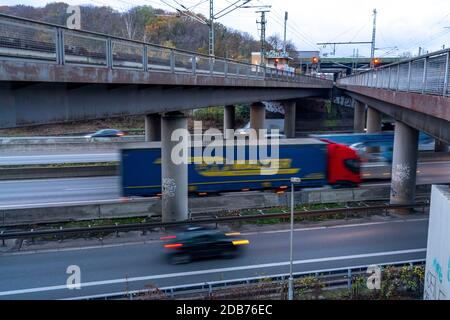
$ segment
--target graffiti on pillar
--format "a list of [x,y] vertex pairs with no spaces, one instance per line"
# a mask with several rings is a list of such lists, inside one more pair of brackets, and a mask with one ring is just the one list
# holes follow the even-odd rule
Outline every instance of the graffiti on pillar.
[[[446,300],[445,287],[443,284],[443,273],[442,268],[437,258],[435,258],[432,265],[431,269],[427,273],[425,278],[424,297],[425,300]],[[449,267],[450,265],[450,257],[449,259]],[[450,276],[448,279],[450,283]]]
[[392,180],[395,182],[402,182],[410,178],[411,173],[411,169],[408,165],[402,164],[397,164],[394,169],[392,177]]
[[176,188],[176,183],[174,179],[172,178],[163,178],[162,185],[162,192],[163,198],[167,199],[176,197],[175,196]]
[[335,98],[334,96],[333,103],[335,104],[347,107],[352,107],[352,99],[350,97],[346,96],[336,96]]
[[265,107],[267,112],[283,114],[284,116],[285,112],[284,108],[282,104],[278,102],[266,102],[264,101],[263,103]]

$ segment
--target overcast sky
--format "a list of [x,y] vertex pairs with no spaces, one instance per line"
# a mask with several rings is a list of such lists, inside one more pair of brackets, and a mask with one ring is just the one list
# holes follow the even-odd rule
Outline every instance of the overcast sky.
[[[322,0],[318,1],[284,0],[252,0],[248,5],[271,5],[271,11],[267,17],[267,35],[277,33],[282,37],[283,29],[284,12],[289,11],[288,30],[288,38],[292,40],[300,50],[321,50],[322,54],[331,53],[332,47],[317,47],[316,42],[347,41],[371,41],[373,18],[372,12],[375,6],[378,12],[377,27],[377,56],[394,56],[409,51],[413,54],[417,54],[418,48],[422,47],[430,51],[441,49],[443,45],[450,48],[450,27],[450,9],[450,0],[378,0],[374,1],[362,0]],[[193,11],[208,15],[209,5],[209,0],[67,0],[63,2],[75,5],[79,4],[108,5],[119,11],[127,10],[134,5],[148,5],[173,11],[165,2],[178,7],[177,2],[189,7],[199,4]],[[235,29],[248,32],[259,40],[259,33],[256,22],[259,16],[254,9],[238,9],[218,21]],[[338,46],[336,56],[352,56],[354,48],[358,48],[360,55],[370,56],[370,45],[360,45],[358,46]],[[41,6],[54,1],[36,0],[0,0],[0,4],[9,5],[21,4],[36,6]],[[215,0],[216,13],[236,0]]]

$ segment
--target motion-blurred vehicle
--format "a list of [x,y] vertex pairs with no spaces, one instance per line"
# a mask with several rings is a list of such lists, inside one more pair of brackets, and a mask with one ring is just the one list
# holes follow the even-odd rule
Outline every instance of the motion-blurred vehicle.
[[124,136],[125,134],[124,132],[119,130],[113,129],[103,129],[96,132],[85,136],[89,141],[93,141],[98,138],[119,138]]
[[[308,139],[298,139],[280,140],[277,157],[272,160],[272,166],[259,160],[254,163],[237,163],[238,151],[232,154],[234,160],[232,164],[226,162],[209,164],[204,162],[188,163],[188,189],[189,193],[203,196],[222,192],[268,190],[280,192],[289,188],[291,176],[301,178],[301,182],[295,187],[300,188],[322,187],[328,185],[334,187],[351,187],[358,186],[361,182],[360,158],[354,150],[347,146],[316,139],[306,138]],[[135,144],[131,147],[121,149],[121,176],[122,196],[127,197],[148,197],[161,195],[161,144],[157,143]],[[246,155],[250,155],[250,143],[243,146]],[[222,159],[226,159],[228,149],[223,145]],[[193,154],[192,146],[188,154]]]
[[[354,134],[340,134],[318,135],[309,135],[312,137],[333,142],[336,143],[346,145],[355,150],[364,162],[383,162],[392,163],[394,138],[394,132],[381,132],[383,133],[367,134],[358,133]],[[419,135],[419,151],[433,151],[435,140],[426,134],[422,132]],[[372,150],[378,150],[375,152]]]
[[184,264],[189,263],[195,260],[220,257],[229,259],[234,258],[241,254],[245,246],[249,245],[249,240],[240,238],[240,233],[229,232],[229,233],[210,228],[198,226],[193,226],[182,230],[173,235],[162,237],[161,240],[165,240],[164,249],[168,259],[171,264]]
[[[265,122],[265,126],[267,130],[266,138],[273,138],[277,137],[280,139],[285,139],[286,137],[284,134],[284,119],[266,119]],[[238,136],[249,136],[251,125],[249,121],[243,128],[237,129],[235,135]],[[278,130],[277,134],[274,130]]]

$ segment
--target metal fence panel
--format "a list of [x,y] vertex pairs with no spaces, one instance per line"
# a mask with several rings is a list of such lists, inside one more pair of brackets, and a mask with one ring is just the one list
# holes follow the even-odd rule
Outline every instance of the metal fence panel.
[[404,63],[399,66],[400,68],[399,78],[398,83],[398,89],[401,91],[407,91],[409,86],[409,65],[406,63]]
[[426,78],[425,93],[432,94],[443,94],[445,78],[445,74],[446,62],[447,55],[439,55],[441,56],[432,57],[428,59],[427,72]]
[[113,67],[118,68],[143,69],[143,46],[130,42],[114,40],[113,39],[112,44]]
[[180,73],[191,73],[192,71],[192,56],[188,54],[176,52],[174,52],[174,60],[175,72]]
[[416,60],[411,63],[411,69],[410,80],[409,91],[414,92],[422,92],[423,84],[423,77],[425,68],[424,65],[425,61],[426,60],[422,59],[420,60]]
[[104,66],[107,66],[107,40],[103,38],[88,36],[75,32],[69,31],[64,31],[64,41],[65,63],[76,64],[84,64]]
[[153,70],[164,71],[170,71],[171,67],[170,59],[171,53],[169,49],[159,48],[155,47],[151,47],[149,46],[147,50],[148,64],[148,69],[149,71]]
[[398,89],[397,88],[398,83],[397,80],[398,80],[397,77],[399,68],[398,64],[397,66],[391,67],[391,73],[390,80],[389,89],[394,90]]
[[14,21],[4,20],[0,20],[0,56],[7,57],[43,60],[56,62],[57,57],[56,52],[56,28],[52,28],[44,25],[18,23]]

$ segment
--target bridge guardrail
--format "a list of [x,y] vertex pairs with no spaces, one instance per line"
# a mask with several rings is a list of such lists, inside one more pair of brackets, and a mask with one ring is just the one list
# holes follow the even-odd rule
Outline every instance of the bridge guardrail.
[[[188,295],[200,298],[203,294],[211,295],[220,290],[236,287],[244,288],[248,290],[248,286],[252,284],[281,285],[287,282],[289,274],[284,273],[282,274],[277,274],[235,279],[215,281],[211,281],[182,285],[127,291],[71,298],[61,299],[64,300],[95,300],[136,299],[145,298],[146,295],[151,298],[151,295],[162,295],[170,299],[176,299],[178,298],[185,299]],[[355,266],[332,269],[324,269],[311,271],[297,272],[293,272],[293,278],[298,279],[308,277],[313,277],[319,280],[321,284],[328,290],[333,289],[344,288],[351,289],[355,281],[360,277],[368,277],[367,270],[372,265],[359,265]],[[407,266],[407,267],[424,266],[426,261],[425,259],[410,260],[377,264],[377,266],[383,269],[388,267],[401,268]],[[294,283],[295,287],[298,286]]]
[[242,78],[256,80],[269,80],[315,84],[324,84],[332,81],[308,75],[299,75],[295,73],[259,65],[255,65],[247,63],[163,46],[89,31],[69,29],[63,26],[7,15],[0,13],[0,59],[13,59],[38,61],[62,65],[79,65],[101,67],[111,69],[124,69],[139,70],[147,72],[161,72],[208,75],[229,78]]
[[450,95],[450,49],[446,49],[410,59],[404,60],[368,71],[338,79],[338,84],[345,85],[363,86],[366,87],[423,94],[438,95],[446,97]]

